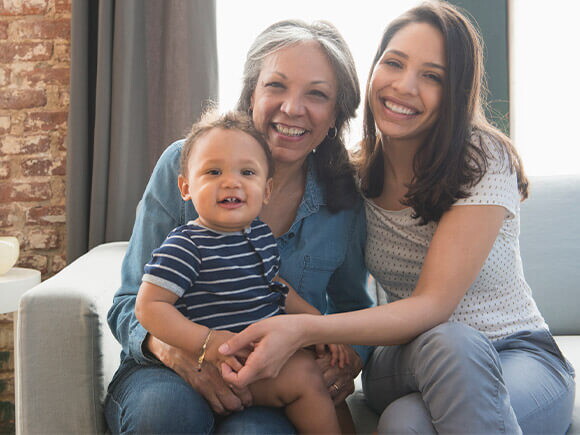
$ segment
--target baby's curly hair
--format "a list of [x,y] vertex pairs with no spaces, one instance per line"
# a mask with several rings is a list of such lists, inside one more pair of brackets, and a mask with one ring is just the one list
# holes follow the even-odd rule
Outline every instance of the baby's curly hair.
[[274,164],[271,151],[264,137],[255,127],[250,117],[245,113],[238,111],[231,111],[221,114],[215,109],[210,109],[203,113],[199,121],[194,124],[186,138],[182,149],[180,161],[180,174],[187,176],[189,158],[194,145],[199,139],[202,136],[213,129],[236,130],[247,134],[254,138],[260,145],[264,152],[266,157],[268,168],[268,178],[272,178],[274,171]]

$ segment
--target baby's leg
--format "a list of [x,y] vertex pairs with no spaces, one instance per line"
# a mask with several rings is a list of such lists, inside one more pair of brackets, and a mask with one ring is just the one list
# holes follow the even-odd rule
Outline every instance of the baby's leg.
[[285,413],[300,433],[340,433],[335,407],[331,399],[323,380],[322,374],[311,353],[307,351],[300,350],[288,360],[276,378],[258,381],[249,386],[256,405],[285,407]]

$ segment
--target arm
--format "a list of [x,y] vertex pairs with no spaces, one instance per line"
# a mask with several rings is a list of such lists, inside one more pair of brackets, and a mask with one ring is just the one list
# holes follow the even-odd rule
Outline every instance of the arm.
[[[343,264],[335,271],[330,280],[327,289],[329,300],[328,313],[335,313],[355,311],[372,307],[376,304],[374,296],[370,295],[367,288],[368,278],[368,272],[365,264],[366,228],[366,221],[364,205],[361,201],[353,216],[353,223],[350,229],[348,245],[345,258]],[[373,350],[372,346],[355,345],[351,348],[356,352],[351,352],[351,360],[357,364],[353,368],[353,379],[360,371]]]
[[244,367],[237,373],[228,373],[226,379],[236,385],[244,385],[257,379],[275,376],[285,361],[296,349],[311,344],[328,342],[389,345],[406,343],[421,333],[447,320],[477,276],[491,249],[506,215],[506,209],[500,206],[454,206],[442,217],[430,245],[417,286],[409,298],[373,308],[321,317],[302,315],[273,318],[252,325],[219,349],[228,354],[251,343],[255,343],[255,350],[249,357]]
[[174,304],[179,297],[172,292],[149,282],[142,282],[136,300],[135,310],[136,318],[147,331],[164,342],[173,346],[178,347],[193,354],[200,352],[205,338],[209,332],[209,328],[190,321],[186,318],[175,308]]
[[165,343],[183,350],[194,355],[200,355],[205,341],[209,338],[207,343],[208,348],[205,359],[219,368],[223,362],[235,370],[241,369],[241,365],[235,357],[224,357],[216,351],[218,346],[233,334],[226,331],[212,331],[212,337],[208,336],[210,329],[191,321],[184,316],[175,308],[174,304],[179,297],[172,292],[149,282],[143,282],[139,290],[135,308],[136,316],[143,327],[153,335]]
[[[368,308],[375,305],[374,297],[369,294],[367,287],[368,275],[365,263],[366,225],[364,206],[361,202],[353,214],[346,254],[343,264],[334,272],[328,284],[327,290],[329,306],[328,313],[348,312]],[[336,360],[333,354],[317,360],[322,370],[331,395],[336,403],[340,403],[354,391],[354,380],[361,370],[373,350],[373,346],[351,345],[343,345],[345,364],[335,364]],[[339,387],[338,391],[334,386]]]
[[135,302],[143,274],[143,267],[151,257],[151,252],[161,244],[169,232],[184,221],[184,203],[180,195],[176,182],[179,165],[181,146],[173,143],[164,153],[159,160],[144,193],[136,219],[128,249],[123,260],[121,288],[116,293],[107,318],[111,330],[116,339],[121,343],[124,353],[132,357],[139,364],[158,363],[156,359],[151,357],[144,346],[144,342],[147,336],[147,332],[138,321],[135,316]]
[[[374,305],[374,298],[367,292],[367,280],[368,276],[364,260],[364,252],[366,241],[366,223],[364,207],[361,200],[352,210],[343,212],[345,219],[339,228],[344,242],[342,263],[336,268],[325,285],[326,313],[346,312],[368,308]],[[317,346],[317,363],[322,371],[327,386],[332,397],[337,403],[343,400],[354,391],[354,379],[359,373],[372,350],[370,346],[355,346],[331,344],[327,353],[323,345]],[[299,312],[286,310],[290,313]]]
[[[327,360],[326,362],[328,366],[324,366],[326,372],[332,367],[337,367],[341,369],[350,364],[350,359],[347,345],[326,344],[316,344],[316,350],[317,358]],[[285,284],[289,289],[286,299],[285,306],[287,314],[304,314],[321,315],[320,311],[314,307],[305,300],[284,280],[279,277],[275,279]],[[326,350],[327,345],[330,354],[327,358],[325,358]],[[328,383],[332,384],[334,381]]]
[[285,305],[285,309],[288,314],[306,314],[321,315],[320,311],[314,307],[305,300],[292,288],[288,282],[278,277],[274,279],[286,285],[289,289],[288,293],[286,297]]

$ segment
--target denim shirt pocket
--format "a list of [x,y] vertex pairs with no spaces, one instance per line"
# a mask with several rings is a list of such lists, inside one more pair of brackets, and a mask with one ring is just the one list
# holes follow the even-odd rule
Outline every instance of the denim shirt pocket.
[[341,259],[330,257],[323,258],[310,255],[304,255],[304,265],[299,286],[301,294],[305,295],[307,300],[309,300],[324,314],[327,308],[326,291],[321,292],[319,289],[326,289],[332,275],[341,264]]

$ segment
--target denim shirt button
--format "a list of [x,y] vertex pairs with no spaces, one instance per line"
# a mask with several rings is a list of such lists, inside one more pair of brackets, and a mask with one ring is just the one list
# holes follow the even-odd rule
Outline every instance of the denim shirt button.
[[296,233],[289,233],[288,236],[289,240],[290,239],[294,238],[295,234]]

